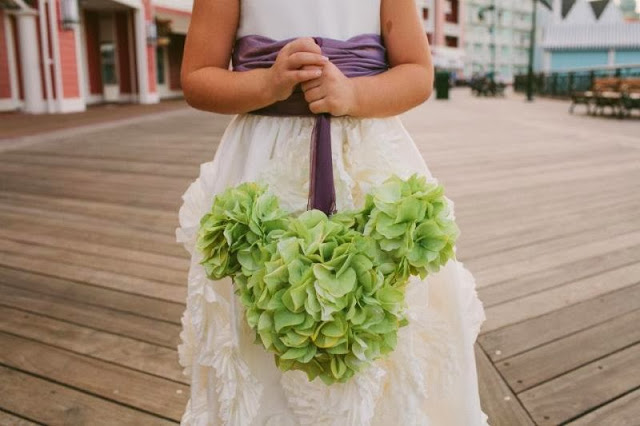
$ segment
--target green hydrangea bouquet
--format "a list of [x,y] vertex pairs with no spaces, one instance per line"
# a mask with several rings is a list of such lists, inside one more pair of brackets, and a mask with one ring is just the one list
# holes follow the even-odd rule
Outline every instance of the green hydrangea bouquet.
[[339,212],[329,217],[320,210],[309,210],[295,217],[281,208],[277,197],[270,193],[265,185],[250,182],[229,188],[215,197],[211,211],[202,217],[196,246],[203,255],[202,263],[209,278],[215,280],[230,276],[234,283],[236,293],[245,309],[246,321],[256,333],[256,342],[275,355],[276,365],[282,370],[303,370],[311,381],[319,376],[325,383],[345,382],[374,361],[395,349],[399,328],[408,323],[405,314],[405,289],[411,275],[424,277],[436,271],[452,257],[459,230],[451,215],[442,185],[428,182],[424,176],[415,174],[405,180],[393,175],[380,186],[367,195],[364,207],[358,210]]

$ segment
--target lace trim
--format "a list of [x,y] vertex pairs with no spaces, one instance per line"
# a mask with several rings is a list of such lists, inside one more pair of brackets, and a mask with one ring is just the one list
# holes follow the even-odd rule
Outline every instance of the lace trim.
[[181,343],[177,347],[180,362],[185,376],[192,378],[196,367],[211,367],[217,378],[215,387],[219,408],[219,413],[210,413],[205,400],[195,405],[190,398],[181,422],[182,425],[201,425],[208,424],[210,415],[219,417],[225,426],[245,426],[251,423],[257,414],[263,390],[263,386],[251,373],[235,346],[231,326],[232,320],[229,302],[214,288],[221,283],[207,279],[204,269],[199,263],[203,256],[194,248],[200,219],[209,210],[214,194],[214,188],[209,179],[215,175],[215,162],[201,164],[201,174],[189,187],[182,197],[184,202],[179,212],[180,227],[176,229],[176,240],[182,243],[192,256],[188,280],[187,307],[181,319],[183,328],[180,334]]
[[385,372],[381,367],[373,366],[361,372],[347,383],[338,383],[328,386],[319,380],[309,381],[304,373],[297,371],[291,371],[284,374],[281,379],[281,384],[286,395],[289,407],[297,418],[299,424],[303,426],[313,425],[324,426],[365,426],[370,425],[376,409],[377,402],[382,392]]
[[464,263],[454,258],[457,266],[458,280],[461,284],[460,292],[464,298],[462,302],[463,306],[464,326],[464,330],[468,330],[467,337],[467,344],[472,345],[474,344],[480,332],[482,325],[486,319],[486,315],[483,304],[477,293],[477,285],[473,275],[464,265]]

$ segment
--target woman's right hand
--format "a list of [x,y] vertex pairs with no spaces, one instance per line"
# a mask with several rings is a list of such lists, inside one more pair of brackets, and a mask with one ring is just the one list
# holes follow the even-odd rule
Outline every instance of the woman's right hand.
[[328,58],[322,55],[321,49],[312,38],[306,37],[304,38],[299,38],[288,43],[280,50],[274,63],[268,70],[266,83],[267,89],[271,91],[275,99],[279,101],[286,99],[290,97],[297,84],[318,78],[322,75],[322,69],[328,60]]

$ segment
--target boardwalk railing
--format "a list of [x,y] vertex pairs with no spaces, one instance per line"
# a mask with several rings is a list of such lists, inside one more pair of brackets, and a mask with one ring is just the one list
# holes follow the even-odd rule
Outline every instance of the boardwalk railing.
[[[573,92],[586,91],[592,89],[595,78],[604,77],[617,77],[621,78],[632,77],[640,77],[640,64],[631,64],[633,65],[582,68],[546,73],[536,73],[534,76],[534,91],[537,95],[556,97],[564,97],[569,98]],[[515,76],[514,83],[514,90],[517,92],[526,92],[527,82],[527,75],[523,74]]]

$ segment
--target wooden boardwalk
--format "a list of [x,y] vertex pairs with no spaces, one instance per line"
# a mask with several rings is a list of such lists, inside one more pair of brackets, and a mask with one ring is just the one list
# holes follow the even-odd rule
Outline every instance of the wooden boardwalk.
[[[462,231],[458,256],[475,275],[488,318],[476,346],[482,402],[493,426],[544,425],[639,425],[640,410],[640,183],[640,120],[623,121],[567,115],[565,103],[541,100],[531,106],[518,99],[471,99],[465,92],[455,91],[450,102],[430,102],[406,115],[405,121],[432,171],[446,186]],[[177,362],[176,347],[186,292],[187,254],[174,237],[181,194],[198,173],[198,164],[211,159],[228,118],[186,109],[160,119],[49,138],[5,150],[0,140],[0,425],[56,424],[79,425],[149,425],[178,423],[188,398],[189,387]]]

